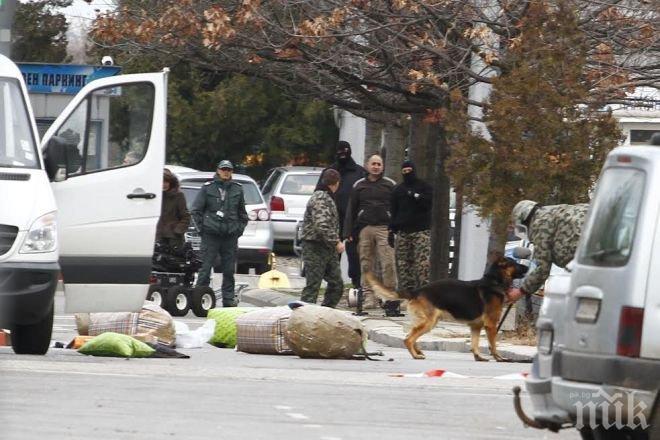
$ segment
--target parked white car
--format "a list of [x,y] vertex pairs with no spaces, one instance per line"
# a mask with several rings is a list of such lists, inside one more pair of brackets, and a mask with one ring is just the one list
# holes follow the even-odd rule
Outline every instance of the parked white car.
[[[13,348],[18,353],[43,354],[48,350],[53,325],[54,297],[59,272],[63,275],[67,312],[136,311],[141,308],[147,293],[156,226],[160,213],[165,146],[167,95],[167,72],[117,76],[93,81],[79,91],[46,133],[39,149],[37,128],[22,75],[14,62],[0,55],[0,328],[10,328]],[[91,130],[92,124],[101,130]]]
[[526,385],[534,406],[532,416],[526,422],[535,427],[556,430],[566,426],[577,426],[583,439],[660,439],[660,270],[660,188],[660,137],[656,145],[620,147],[610,152],[603,168],[578,247],[575,260],[569,264],[570,278],[561,275],[546,287],[547,291],[538,323],[538,353]]
[[289,167],[279,167],[272,170],[264,184],[261,191],[270,208],[271,218],[273,225],[274,237],[275,241],[285,241],[293,244],[296,232],[296,223],[301,222],[308,202],[316,187],[323,168],[319,167],[287,166]]
[[[246,175],[233,173],[233,180],[242,185],[244,193],[246,209],[249,221],[242,235],[238,240],[237,265],[237,273],[248,273],[250,268],[254,268],[256,275],[269,271],[271,266],[270,257],[273,247],[273,230],[267,206],[254,179]],[[167,165],[166,167],[176,175],[180,182],[182,192],[184,193],[189,211],[201,186],[206,182],[213,179],[215,172],[204,172],[184,167]],[[201,239],[195,226],[192,224],[185,236],[186,241],[191,243],[195,252],[200,250]]]

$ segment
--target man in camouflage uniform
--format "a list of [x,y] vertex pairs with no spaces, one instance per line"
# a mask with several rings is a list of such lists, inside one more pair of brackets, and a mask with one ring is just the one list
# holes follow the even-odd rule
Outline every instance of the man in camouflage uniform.
[[[429,282],[430,270],[430,231],[432,196],[432,186],[416,176],[414,163],[408,160],[403,162],[401,169],[403,182],[395,186],[392,192],[391,201],[391,207],[392,221],[390,225],[391,234],[396,234],[395,250],[398,286],[400,291],[411,291]],[[398,313],[399,301],[386,302],[386,315]],[[390,237],[390,242],[395,238]]]
[[550,272],[552,263],[563,269],[574,257],[588,208],[589,204],[542,206],[534,201],[524,200],[517,203],[512,212],[512,220],[516,229],[516,233],[520,238],[527,239],[534,245],[534,259],[537,265],[523,280],[520,288],[511,288],[508,293],[510,300],[517,300],[523,295],[529,295],[542,287]]
[[335,308],[342,295],[343,283],[337,254],[341,254],[344,250],[344,245],[339,236],[339,218],[338,211],[332,196],[339,188],[340,176],[336,170],[328,169],[323,174],[320,184],[309,200],[305,212],[301,234],[302,242],[302,254],[305,267],[306,285],[302,292],[301,300],[310,303],[316,303],[321,283],[324,278],[328,282],[322,306]]

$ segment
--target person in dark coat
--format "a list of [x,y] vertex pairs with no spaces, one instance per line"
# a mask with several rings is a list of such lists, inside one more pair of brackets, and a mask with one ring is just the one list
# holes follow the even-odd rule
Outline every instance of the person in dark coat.
[[412,161],[407,160],[402,163],[401,170],[403,181],[394,187],[391,198],[392,220],[390,224],[390,232],[396,235],[395,250],[398,286],[399,290],[409,292],[429,282],[430,272],[430,232],[432,197],[432,186],[416,176],[415,166]]
[[248,221],[242,185],[232,180],[234,165],[228,160],[222,160],[218,165],[213,181],[207,182],[202,186],[193,203],[192,212],[195,223],[201,234],[201,248],[203,256],[202,267],[198,274],[196,286],[210,286],[210,271],[216,256],[220,254],[222,269],[222,287],[223,307],[234,307],[238,305],[235,299],[235,282],[234,278],[236,253],[238,245],[238,239],[243,233]]
[[171,247],[181,247],[184,243],[184,235],[188,228],[191,217],[186,204],[185,196],[179,189],[179,182],[176,176],[169,170],[165,168],[163,176],[163,193],[162,198],[161,213],[156,230],[156,240]]
[[[352,150],[349,142],[340,140],[337,144],[335,157],[336,161],[326,169],[332,169],[338,171],[340,175],[340,181],[338,190],[333,195],[337,208],[339,216],[340,236],[344,239],[351,235],[350,231],[345,231],[343,229],[351,191],[355,183],[366,176],[366,171],[362,166],[358,165],[352,157]],[[357,248],[357,241],[348,241],[344,244],[348,262],[348,275],[354,287],[359,288],[361,281],[360,263]],[[317,188],[318,190],[321,184],[325,170],[321,174]]]

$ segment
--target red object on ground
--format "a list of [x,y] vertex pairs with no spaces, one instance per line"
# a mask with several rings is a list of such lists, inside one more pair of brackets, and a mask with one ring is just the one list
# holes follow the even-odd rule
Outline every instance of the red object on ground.
[[425,372],[424,375],[428,377],[441,377],[445,372],[446,371],[441,369],[437,369],[435,370],[430,370]]
[[0,346],[10,346],[11,344],[10,335],[7,331],[0,329]]

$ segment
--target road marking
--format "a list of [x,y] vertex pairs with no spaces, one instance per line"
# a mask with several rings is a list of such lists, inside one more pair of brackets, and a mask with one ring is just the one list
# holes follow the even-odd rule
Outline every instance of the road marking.
[[294,419],[300,420],[304,420],[309,419],[309,417],[301,413],[286,413],[286,415]]
[[304,424],[303,427],[308,428],[314,428],[314,429],[318,428],[322,428],[322,425],[318,424]]
[[293,407],[282,405],[277,405],[273,408],[280,410],[291,410],[292,408]]
[[341,440],[343,439],[339,437],[324,436],[319,438],[321,439],[319,440]]

